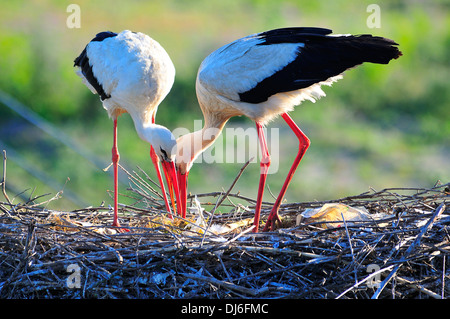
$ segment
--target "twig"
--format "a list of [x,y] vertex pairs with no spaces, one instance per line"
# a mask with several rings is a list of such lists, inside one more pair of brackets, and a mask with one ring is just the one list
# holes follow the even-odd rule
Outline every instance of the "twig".
[[297,251],[289,249],[281,249],[268,247],[248,246],[240,246],[239,248],[243,250],[254,252],[264,253],[274,255],[283,255],[283,254],[296,256],[300,257],[301,256],[308,258],[314,259],[327,258],[325,257],[317,254],[305,252]]
[[395,266],[393,265],[391,265],[387,267],[371,273],[371,274],[366,277],[360,281],[356,283],[337,296],[336,299],[340,299],[343,296],[350,291],[351,291],[367,281],[384,272],[390,270]]
[[348,241],[351,254],[353,263],[353,268],[355,283],[357,283],[357,278],[356,263],[353,248],[347,225],[347,224],[344,216],[342,212],[341,215],[344,225]]
[[240,286],[233,283],[220,280],[217,279],[212,277],[208,277],[200,275],[185,273],[181,273],[184,277],[196,280],[203,281],[210,283],[214,285],[221,286],[234,291],[255,297],[269,290],[268,287],[264,287],[259,289],[253,289]]
[[[133,170],[134,175],[133,175],[129,172],[124,167],[119,164],[119,166],[127,175],[130,179],[130,181],[140,189],[139,195],[155,203],[157,203],[156,199],[149,196],[149,194],[145,191],[141,185],[142,185],[152,193],[157,196],[161,199],[164,197],[157,191],[140,176],[134,171]],[[157,186],[159,186],[147,175],[148,174],[144,171],[138,166],[138,169],[144,174],[146,178]],[[135,188],[131,190],[135,191]]]
[[[253,159],[254,158],[250,158],[241,168],[234,180],[230,186],[227,192],[219,199],[218,200],[213,208],[210,213],[210,219],[208,225],[205,229],[209,229],[212,224],[212,222],[216,209],[220,206],[230,193],[233,188],[239,179],[245,169]],[[202,245],[206,235],[206,231],[205,230],[202,240]]]
[[435,211],[431,217],[425,225],[421,229],[418,235],[414,241],[405,252],[401,260],[394,268],[384,281],[380,285],[377,290],[372,297],[372,299],[377,299],[380,294],[388,283],[407,259],[411,253],[415,250],[417,245],[419,245],[422,238],[424,234],[428,231],[439,216],[441,215],[445,208],[445,205],[442,203]]
[[396,276],[396,280],[401,283],[406,285],[407,286],[423,293],[435,299],[441,299],[441,296],[438,294],[433,292],[419,284],[415,283],[412,282],[406,279],[399,276]]
[[8,195],[7,196],[6,189],[6,165],[7,159],[6,150],[3,150],[3,172],[2,187],[2,191],[5,198],[10,206],[13,207]]
[[217,208],[218,208],[227,197],[230,193],[233,188],[239,179],[245,169],[253,159],[254,158],[250,158],[241,168],[234,180],[230,186],[228,190],[216,204],[210,213],[211,215],[212,216]]
[[221,254],[216,254],[223,269],[225,274],[226,274],[228,280],[231,282],[232,280],[226,268],[225,264],[224,264],[222,259],[220,255]]
[[442,281],[441,286],[441,299],[444,299],[445,283],[445,274],[446,260],[446,256],[444,253],[443,258],[443,265],[441,281]]
[[256,225],[252,225],[252,226],[245,230],[240,233],[231,239],[221,245],[222,246],[226,246],[235,241],[242,236],[252,231],[255,226]]

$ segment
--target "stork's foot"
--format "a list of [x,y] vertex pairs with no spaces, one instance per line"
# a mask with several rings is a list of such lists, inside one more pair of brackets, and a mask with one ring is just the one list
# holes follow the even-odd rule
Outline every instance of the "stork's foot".
[[114,227],[118,227],[115,230],[119,233],[126,233],[130,231],[129,229],[123,227],[116,221],[117,222],[113,222],[112,226]]
[[263,232],[270,231],[274,231],[276,228],[276,224],[281,225],[281,220],[278,214],[278,210],[272,210],[267,221],[265,226],[263,230]]

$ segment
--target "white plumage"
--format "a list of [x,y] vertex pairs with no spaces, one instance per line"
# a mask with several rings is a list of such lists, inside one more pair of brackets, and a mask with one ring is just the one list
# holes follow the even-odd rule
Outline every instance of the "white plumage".
[[[104,107],[107,111],[110,118],[114,119],[114,132],[113,163],[115,167],[115,221],[113,225],[117,226],[117,164],[119,157],[116,136],[117,117],[124,113],[129,113],[133,120],[137,132],[140,138],[151,144],[151,155],[165,196],[164,187],[157,163],[158,159],[162,162],[164,170],[170,170],[169,175],[176,178],[174,168],[174,158],[176,154],[176,141],[171,132],[165,127],[154,123],[158,106],[170,91],[174,82],[175,68],[168,54],[159,43],[143,33],[126,30],[118,34],[111,32],[101,32],[89,43],[77,59],[75,59],[75,64],[78,68],[77,73],[92,92],[100,95]],[[170,194],[173,180],[168,180]],[[170,210],[166,196],[166,208]]]
[[[214,110],[229,110],[231,106],[238,113],[234,115],[244,115],[255,121],[266,124],[282,113],[292,111],[295,106],[306,100],[314,102],[325,95],[320,85],[329,85],[342,78],[341,74],[331,77],[326,80],[302,89],[278,93],[269,97],[267,101],[258,104],[244,102],[239,98],[239,93],[249,91],[269,76],[278,72],[294,61],[305,44],[301,43],[283,43],[266,46],[260,45],[264,40],[256,35],[248,36],[233,42],[218,49],[205,58],[199,68],[196,86],[198,99],[201,106],[216,104]],[[211,95],[216,100],[211,101]]]
[[[154,140],[159,138],[165,145],[164,149],[168,153],[172,153],[172,149],[175,145],[173,137],[167,140],[167,137],[172,137],[164,127],[153,125],[152,120],[156,113],[158,106],[170,91],[174,82],[175,74],[175,68],[168,54],[161,45],[150,37],[140,32],[136,33],[126,30],[113,37],[106,38],[101,41],[91,41],[85,49],[94,75],[106,94],[110,97],[102,101],[104,107],[107,111],[110,118],[115,118],[123,113],[129,113],[133,120],[136,129],[140,137],[154,146],[157,153],[161,153]],[[81,69],[76,73],[81,76],[93,93],[98,93],[83,74]],[[158,137],[159,134],[164,134],[163,138]],[[176,154],[171,154],[171,159]]]
[[258,195],[255,211],[255,230],[258,230],[259,216],[267,171],[270,164],[270,158],[262,127],[280,114],[299,139],[299,151],[281,191],[275,203],[265,228],[272,229],[275,221],[279,220],[278,210],[289,183],[310,142],[306,136],[291,119],[287,113],[293,110],[295,106],[306,100],[314,102],[325,95],[320,85],[329,85],[341,78],[344,71],[364,62],[387,64],[390,60],[402,55],[392,40],[368,35],[355,36],[347,35],[331,35],[331,30],[319,28],[283,28],[251,35],[237,40],[214,51],[201,63],[196,80],[196,89],[198,100],[204,116],[205,122],[203,129],[180,137],[178,141],[177,166],[183,210],[186,210],[187,178],[188,174],[196,157],[214,142],[230,117],[244,115],[255,121],[262,150],[261,173]]
[[115,37],[108,38],[100,42],[91,42],[86,49],[95,75],[104,89],[112,97],[104,101],[104,105],[111,117],[117,109],[124,109],[133,116],[155,112],[157,107],[169,92],[174,82],[175,74],[175,68],[169,56],[159,43],[143,33],[134,33],[128,30],[120,33]]

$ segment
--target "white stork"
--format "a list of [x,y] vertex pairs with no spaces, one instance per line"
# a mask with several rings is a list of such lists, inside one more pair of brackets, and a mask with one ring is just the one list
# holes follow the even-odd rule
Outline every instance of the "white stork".
[[262,152],[260,178],[254,222],[256,232],[258,229],[262,200],[270,158],[263,130],[263,126],[280,114],[299,140],[299,149],[297,155],[272,209],[264,230],[273,229],[275,221],[279,221],[278,211],[289,184],[297,167],[310,144],[309,139],[294,122],[288,114],[297,105],[306,100],[314,101],[325,95],[320,85],[329,85],[341,78],[344,71],[364,62],[386,64],[392,59],[398,58],[401,54],[394,41],[385,38],[368,35],[332,35],[329,29],[309,27],[298,27],[273,30],[252,35],[237,40],[214,51],[201,63],[196,80],[196,92],[205,120],[203,129],[180,137],[177,141],[178,152],[176,162],[183,211],[186,211],[187,178],[193,162],[201,152],[211,145],[218,136],[230,117],[244,115],[255,121]]
[[84,83],[94,94],[98,94],[109,116],[114,122],[112,157],[114,172],[114,217],[113,226],[120,226],[118,219],[118,170],[119,154],[117,144],[117,117],[123,113],[129,113],[132,118],[139,137],[151,145],[150,154],[158,175],[167,210],[171,212],[158,164],[161,159],[167,181],[172,204],[175,210],[172,188],[174,188],[179,204],[179,198],[174,161],[176,149],[176,142],[172,133],[165,127],[155,124],[155,117],[158,106],[169,92],[174,82],[175,68],[168,54],[161,45],[150,37],[142,33],[125,30],[118,34],[110,31],[98,33],[86,46],[80,55],[75,60],[73,65],[77,67],[77,73],[82,79]]

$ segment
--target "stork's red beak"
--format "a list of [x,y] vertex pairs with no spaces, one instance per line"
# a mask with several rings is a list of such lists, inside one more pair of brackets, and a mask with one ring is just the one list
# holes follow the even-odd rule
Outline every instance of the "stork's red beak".
[[[182,215],[182,209],[181,211],[182,204],[180,203],[182,203],[180,199],[179,184],[177,177],[175,165],[173,161],[163,161],[165,160],[161,161],[161,162],[169,191],[170,196],[172,205],[174,212],[177,211],[178,215]],[[175,208],[175,204],[174,193],[175,191],[175,195],[177,206],[176,204],[177,209]]]
[[184,218],[186,217],[187,203],[187,183],[189,171],[184,174],[179,173],[181,172],[177,172],[178,185],[179,185],[180,198],[182,217]]

